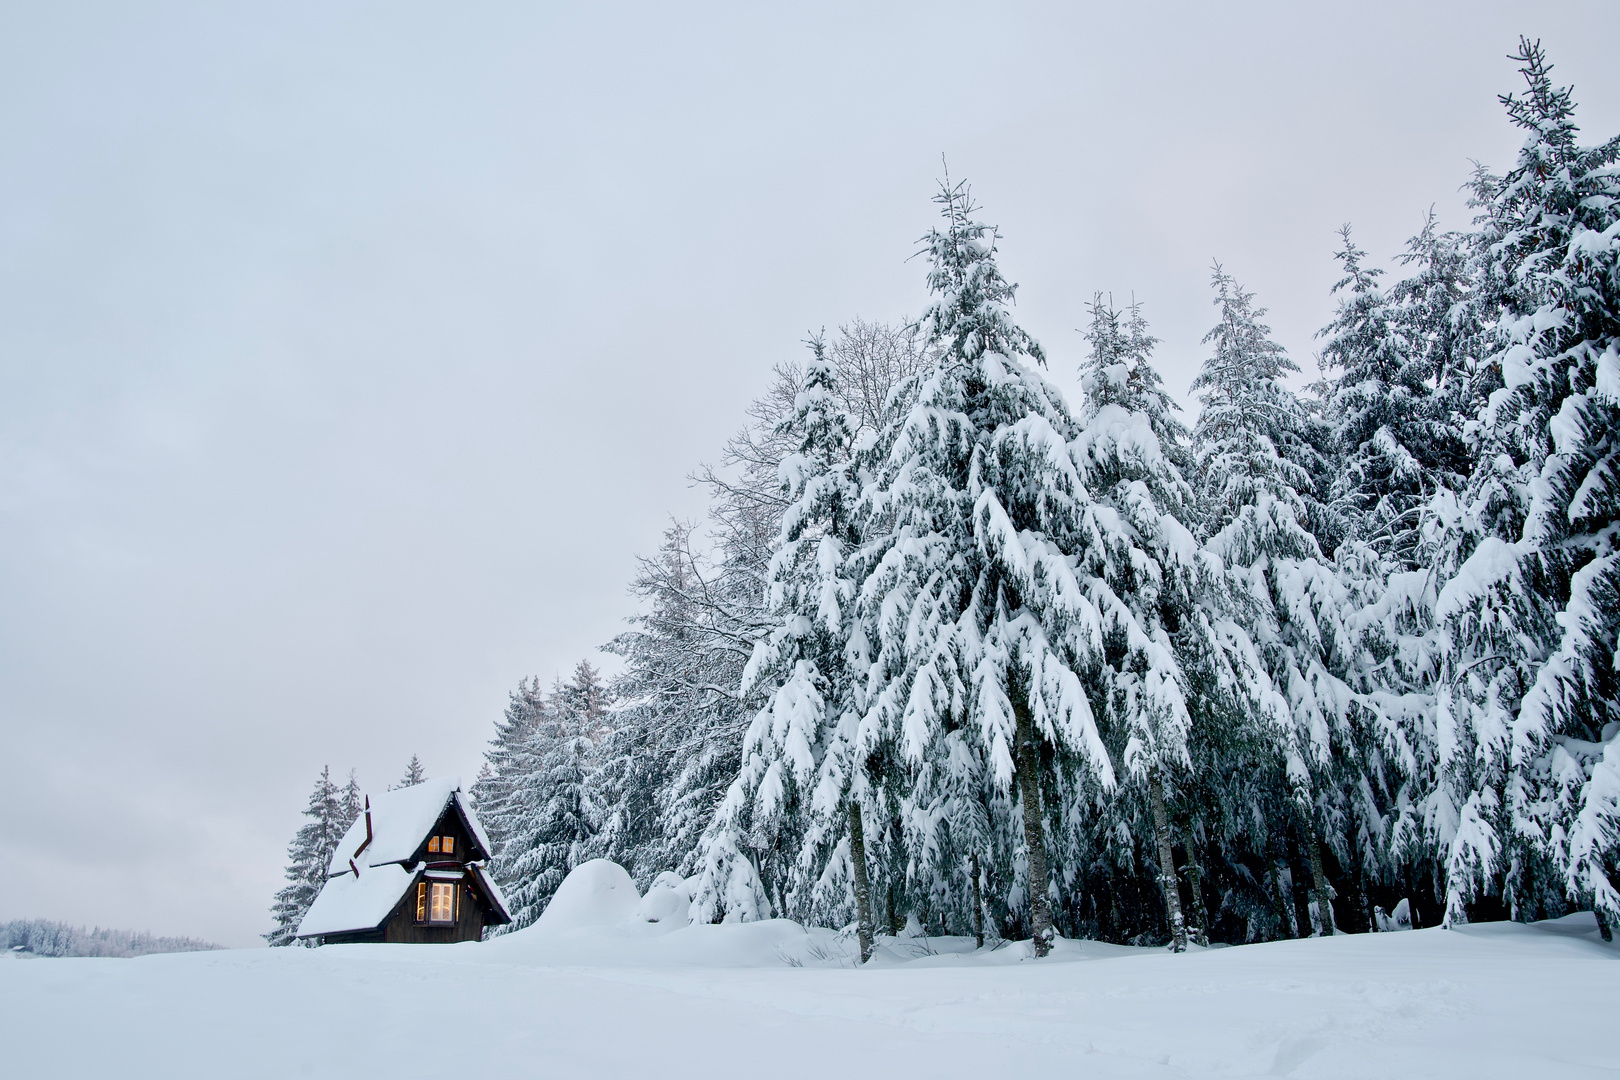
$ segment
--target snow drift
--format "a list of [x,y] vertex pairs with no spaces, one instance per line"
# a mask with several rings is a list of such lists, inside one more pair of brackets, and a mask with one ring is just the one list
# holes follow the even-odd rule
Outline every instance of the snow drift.
[[964,939],[884,938],[874,967],[856,968],[840,934],[780,921],[724,926],[644,919],[650,908],[677,907],[684,881],[664,881],[638,901],[612,864],[581,868],[551,922],[489,942],[452,945],[357,945],[188,953],[127,959],[40,960],[0,963],[0,1010],[13,1034],[5,1051],[8,1075],[77,1078],[151,1072],[182,1080],[389,1077],[404,1080],[476,1073],[503,1077],[702,1078],[766,1075],[787,1080],[878,1074],[901,1078],[1017,1075],[1109,1078],[1422,1076],[1427,1080],[1613,1077],[1620,1064],[1610,1013],[1620,948],[1600,942],[1590,913],[1536,925],[1498,924],[1290,941],[1172,955],[1163,951],[1059,940],[1052,957],[1037,961],[1019,944],[976,949]]
[[[1059,940],[1050,958],[1031,960],[1026,943],[993,943],[980,950],[963,938],[882,937],[872,965],[857,966],[853,936],[782,920],[718,925],[690,922],[693,881],[662,875],[642,897],[622,867],[599,859],[574,870],[535,926],[486,942],[451,946],[357,945],[179,954],[128,960],[46,960],[0,964],[0,1013],[16,1033],[6,1052],[9,1074],[73,1077],[114,1075],[157,1061],[170,1078],[437,1077],[464,1072],[470,1061],[490,1076],[704,1077],[768,1073],[786,1080],[878,1072],[899,1077],[1082,1073],[1095,1078],[1228,1076],[1494,1078],[1614,1076],[1620,1059],[1608,1014],[1620,948],[1600,942],[1591,913],[1528,926],[1508,923],[1291,941],[1174,955],[1158,950]],[[175,1016],[185,1017],[186,1038],[173,1039]]]
[[617,864],[605,859],[593,859],[575,868],[560,885],[533,928],[533,932],[544,934],[568,933],[596,927],[615,926],[627,922],[634,914],[642,898],[629,874]]

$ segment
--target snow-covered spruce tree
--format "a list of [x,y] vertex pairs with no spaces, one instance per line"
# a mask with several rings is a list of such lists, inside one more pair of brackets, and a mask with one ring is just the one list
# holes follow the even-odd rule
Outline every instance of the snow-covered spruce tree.
[[339,838],[354,821],[358,819],[363,811],[363,794],[357,779],[356,771],[351,768],[340,797],[341,814],[340,819],[343,823]]
[[595,667],[584,659],[577,663],[570,681],[554,685],[551,704],[554,708],[570,717],[577,728],[595,743],[608,734],[611,703],[611,693]]
[[[1345,596],[1339,578],[1306,525],[1312,473],[1304,407],[1283,381],[1285,373],[1298,370],[1262,322],[1252,296],[1216,264],[1212,280],[1220,320],[1203,340],[1214,349],[1191,386],[1204,406],[1193,433],[1199,483],[1211,533],[1207,548],[1222,564],[1267,678],[1250,690],[1257,730],[1271,741],[1292,796],[1295,823],[1311,874],[1323,934],[1333,932],[1331,894],[1321,862],[1322,819],[1333,811],[1333,795],[1340,781],[1334,765],[1351,763],[1353,691],[1344,680],[1348,640],[1343,623]],[[1398,741],[1398,730],[1380,732]]]
[[363,808],[363,798],[355,770],[351,769],[339,800],[342,810],[341,820],[345,823],[343,827],[344,831],[360,816]]
[[1528,134],[1517,163],[1494,190],[1485,227],[1491,280],[1502,283],[1502,324],[1510,343],[1489,361],[1502,382],[1481,411],[1482,461],[1469,488],[1462,532],[1478,539],[1438,602],[1447,654],[1441,739],[1471,753],[1473,762],[1458,762],[1455,747],[1442,753],[1469,782],[1446,863],[1448,920],[1466,918],[1466,902],[1498,891],[1519,919],[1560,913],[1565,903],[1594,906],[1606,935],[1620,913],[1620,893],[1615,886],[1620,846],[1620,688],[1615,649],[1620,628],[1620,476],[1620,171],[1620,136],[1593,148],[1577,145],[1572,92],[1555,86],[1540,44],[1522,38],[1518,59],[1527,91],[1501,98],[1512,122]]
[[1076,575],[1069,554],[1087,542],[1089,501],[1068,449],[1077,428],[1057,392],[1020,361],[1045,362],[1040,348],[1007,312],[1015,291],[996,267],[994,233],[975,219],[966,186],[945,184],[936,199],[946,223],[923,238],[933,299],[919,324],[936,355],[863,498],[865,543],[855,560],[864,572],[859,601],[877,650],[869,675],[865,740],[890,739],[913,777],[912,790],[902,804],[909,884],[926,896],[930,878],[959,865],[944,827],[953,816],[936,795],[949,802],[984,778],[999,793],[1016,792],[1022,820],[1025,905],[1036,956],[1050,951],[1052,935],[1041,775],[1048,754],[1066,754],[1085,764],[1098,783],[1112,787],[1112,769],[1075,669],[1095,662],[1105,617]]
[[[767,637],[778,621],[766,608],[772,552],[789,499],[779,480],[780,461],[797,450],[782,422],[792,417],[807,374],[801,363],[777,365],[771,387],[749,407],[749,423],[727,443],[720,467],[701,469],[695,478],[710,492],[711,506],[707,530],[682,521],[672,524],[657,555],[643,560],[630,588],[645,608],[606,649],[624,658],[626,667],[614,682],[613,732],[596,752],[602,767],[593,775],[594,796],[603,813],[598,850],[626,867],[643,887],[664,869],[687,875],[696,872],[701,839],[738,770],[744,736],[769,687],[739,688],[755,643]],[[907,401],[902,383],[925,362],[916,333],[856,319],[840,329],[827,351],[833,367],[832,391],[859,439],[886,430]]]
[[1349,841],[1362,917],[1370,921],[1368,883],[1400,884],[1407,893],[1432,874],[1426,794],[1432,789],[1436,673],[1439,653],[1433,637],[1434,609],[1448,566],[1443,535],[1471,467],[1464,432],[1467,386],[1480,336],[1472,312],[1476,299],[1463,238],[1439,230],[1432,210],[1420,232],[1410,240],[1399,262],[1415,271],[1384,292],[1345,229],[1338,257],[1346,272],[1333,291],[1341,295],[1335,319],[1318,336],[1328,339],[1322,360],[1337,367],[1321,410],[1333,430],[1331,494],[1337,519],[1348,527],[1335,557],[1349,596],[1345,624],[1355,645],[1349,680],[1385,725],[1400,728],[1412,756],[1390,755],[1379,741],[1362,739],[1355,752],[1366,786],[1359,798],[1347,798]]
[[[649,708],[647,699],[618,700],[610,708],[607,735],[593,749],[594,766],[588,779],[588,795],[598,814],[591,852],[620,864],[644,890],[657,875],[680,862],[667,852],[667,828],[661,801],[679,767],[680,744],[655,721],[662,717]],[[622,690],[626,681],[622,676],[613,683],[615,690]]]
[[1238,667],[1253,650],[1219,602],[1218,581],[1206,581],[1195,531],[1196,497],[1184,471],[1191,466],[1186,431],[1150,360],[1155,340],[1135,303],[1123,315],[1098,294],[1090,305],[1089,354],[1080,371],[1086,396],[1082,429],[1072,445],[1074,461],[1093,502],[1084,512],[1089,541],[1079,552],[1078,573],[1107,618],[1103,633],[1105,662],[1098,667],[1102,729],[1143,804],[1154,841],[1152,846],[1174,951],[1185,951],[1187,936],[1176,875],[1166,786],[1191,769],[1194,718],[1188,696],[1195,681],[1203,694],[1205,724],[1227,717],[1244,676]]
[[[271,911],[276,926],[263,937],[272,946],[294,945],[297,927],[325,883],[329,861],[338,843],[358,814],[358,807],[351,808],[343,792],[331,780],[329,767],[324,767],[316,781],[303,814],[309,819],[296,833],[288,848],[288,863],[285,874],[288,884],[276,893]],[[351,773],[350,787],[356,787]]]
[[781,485],[790,499],[770,566],[767,602],[780,624],[756,649],[742,679],[745,697],[757,685],[773,687],[768,702],[756,715],[744,740],[742,767],[705,838],[703,869],[694,900],[694,915],[701,920],[757,918],[773,909],[822,921],[854,908],[863,963],[871,955],[873,931],[862,823],[864,769],[856,739],[864,649],[853,620],[856,584],[849,576],[845,559],[856,541],[854,512],[861,488],[853,472],[854,423],[836,399],[834,366],[820,336],[811,341],[812,354],[793,413],[780,428],[798,444],[780,463]]
[[507,842],[516,832],[521,813],[512,796],[520,781],[532,771],[532,741],[545,714],[545,698],[537,677],[521,679],[518,686],[510,695],[508,703],[484,754],[485,760],[470,794],[494,849],[493,871],[504,890],[513,883],[506,873]]
[[[1419,270],[1390,290],[1392,313],[1403,341],[1428,373],[1429,407],[1420,418],[1436,426],[1427,440],[1432,452],[1434,490],[1412,524],[1416,552],[1409,570],[1381,554],[1349,545],[1338,554],[1353,598],[1347,622],[1360,647],[1359,685],[1373,709],[1407,728],[1413,753],[1399,790],[1385,804],[1385,876],[1401,886],[1401,895],[1433,894],[1440,901],[1449,864],[1474,859],[1496,834],[1481,827],[1480,802],[1471,796],[1483,777],[1501,774],[1486,742],[1478,741],[1466,712],[1459,726],[1452,690],[1458,660],[1439,621],[1440,592],[1479,542],[1477,524],[1467,512],[1462,490],[1483,484],[1494,492],[1482,500],[1501,508],[1516,502],[1511,483],[1504,486],[1497,468],[1507,457],[1487,447],[1487,433],[1470,414],[1477,414],[1501,383],[1499,372],[1479,360],[1500,350],[1504,338],[1498,322],[1510,287],[1494,254],[1490,211],[1501,181],[1477,165],[1469,185],[1477,230],[1464,237],[1436,233],[1433,214],[1401,259]],[[1494,654],[1490,643],[1478,640],[1476,658]],[[1473,662],[1463,658],[1459,666],[1466,672]]]
[[1440,490],[1458,491],[1467,466],[1455,401],[1461,375],[1460,336],[1455,318],[1465,290],[1463,259],[1454,238],[1437,232],[1432,212],[1421,233],[1410,241],[1401,261],[1419,270],[1386,293],[1376,284],[1383,271],[1363,265],[1366,254],[1352,242],[1348,224],[1341,229],[1342,245],[1336,256],[1345,269],[1333,292],[1340,297],[1334,319],[1317,336],[1326,339],[1321,360],[1338,369],[1323,409],[1333,431],[1334,478],[1330,497],[1337,515],[1347,523],[1350,537],[1369,546],[1396,571],[1417,567],[1422,512]]
[[1418,234],[1409,239],[1398,261],[1412,270],[1388,291],[1397,327],[1426,392],[1418,410],[1420,444],[1411,448],[1432,479],[1436,490],[1461,491],[1472,463],[1464,436],[1468,383],[1480,351],[1480,329],[1470,312],[1475,290],[1470,277],[1465,236],[1440,230],[1432,208]]
[[425,769],[417,755],[413,754],[404,775],[398,783],[392,786],[391,790],[406,788],[418,785],[428,778]]
[[582,661],[570,683],[557,681],[524,747],[522,769],[510,789],[500,827],[505,834],[497,859],[497,878],[510,899],[514,930],[530,925],[540,916],[558,886],[573,868],[592,857],[597,814],[589,784],[592,766],[593,732],[600,729],[606,708],[594,670]]
[[1377,281],[1385,271],[1362,264],[1367,253],[1354,245],[1348,223],[1340,228],[1341,246],[1335,254],[1345,273],[1331,290],[1338,299],[1334,319],[1316,335],[1326,340],[1319,361],[1324,368],[1337,368],[1337,375],[1328,383],[1320,411],[1332,431],[1334,465],[1329,490],[1324,493],[1346,527],[1348,538],[1390,549],[1396,533],[1406,522],[1408,508],[1422,502],[1421,472],[1403,435],[1413,412],[1412,398],[1422,394],[1421,381],[1416,386],[1391,315],[1390,305]]
[[659,871],[672,870],[684,876],[694,872],[701,839],[737,769],[750,703],[742,700],[737,689],[757,632],[752,575],[736,561],[711,560],[696,546],[691,525],[677,522],[667,531],[658,556],[644,559],[630,589],[647,607],[631,620],[633,628],[619,635],[606,648],[625,659],[625,669],[614,681],[613,733],[601,748],[604,769],[596,784],[605,820],[600,845],[604,855],[626,866],[644,888]]

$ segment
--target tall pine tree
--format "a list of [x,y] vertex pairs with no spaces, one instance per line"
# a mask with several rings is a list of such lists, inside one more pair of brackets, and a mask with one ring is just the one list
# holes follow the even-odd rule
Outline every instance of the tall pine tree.
[[1566,901],[1595,906],[1607,933],[1620,912],[1615,876],[1620,849],[1620,687],[1615,672],[1620,622],[1620,476],[1620,193],[1620,137],[1595,147],[1578,146],[1571,91],[1554,85],[1540,44],[1522,39],[1518,55],[1527,90],[1501,98],[1510,118],[1528,136],[1515,166],[1492,191],[1485,230],[1486,279],[1499,285],[1506,346],[1488,360],[1500,382],[1480,414],[1482,460],[1469,487],[1464,532],[1474,547],[1438,601],[1448,662],[1443,696],[1449,742],[1469,747],[1473,761],[1454,763],[1462,802],[1447,861],[1449,918],[1464,918],[1470,901],[1496,894],[1522,919],[1560,913]]
[[309,819],[300,828],[289,845],[285,876],[288,883],[276,893],[271,911],[276,926],[263,936],[272,947],[296,944],[295,935],[299,924],[325,884],[329,862],[340,840],[358,815],[357,786],[352,773],[347,790],[338,788],[331,780],[329,767],[324,767],[316,781],[303,814]]
[[605,732],[609,701],[596,670],[582,660],[568,683],[557,680],[522,748],[521,769],[508,791],[499,823],[502,836],[496,867],[497,879],[510,897],[514,930],[534,923],[570,870],[594,856],[594,839],[601,821],[590,781],[596,765],[593,753],[597,739]]
[[994,794],[1015,799],[1017,821],[990,822],[991,844],[1011,851],[1023,872],[1006,884],[1008,905],[1023,911],[1037,957],[1049,952],[1053,935],[1042,776],[1053,753],[1081,761],[1097,782],[1111,787],[1114,773],[1075,669],[1091,666],[1100,650],[1104,618],[1097,596],[1078,579],[1069,553],[1086,545],[1095,523],[1068,445],[1077,428],[1059,394],[1029,367],[1045,363],[1040,346],[1013,321],[1009,310],[1015,287],[999,273],[993,230],[976,220],[966,186],[946,184],[936,198],[946,223],[923,238],[933,299],[920,324],[937,361],[925,374],[866,495],[861,604],[876,653],[867,686],[872,743],[888,740],[910,775],[897,801],[907,855],[906,880],[925,895],[948,891],[991,852],[953,850],[945,825],[961,816],[950,811],[982,782]]
[[1306,434],[1306,410],[1283,379],[1298,368],[1272,339],[1252,296],[1217,264],[1211,274],[1219,320],[1203,340],[1213,348],[1192,388],[1204,406],[1193,434],[1202,494],[1211,535],[1207,548],[1223,568],[1266,677],[1249,690],[1257,732],[1274,746],[1292,811],[1274,826],[1287,831],[1290,817],[1308,868],[1323,934],[1334,930],[1329,890],[1322,862],[1322,822],[1332,812],[1336,762],[1350,760],[1352,691],[1343,678],[1348,640],[1343,623],[1345,599],[1339,580],[1307,525],[1316,453]]
[[412,787],[421,784],[427,777],[425,769],[417,755],[413,754],[407,766],[405,773],[399,782],[393,786],[392,790]]
[[1086,398],[1082,430],[1072,447],[1076,464],[1095,505],[1086,511],[1094,529],[1078,565],[1090,590],[1109,597],[1103,664],[1097,668],[1097,688],[1103,703],[1102,727],[1140,798],[1136,803],[1153,836],[1151,859],[1157,866],[1173,950],[1184,951],[1188,937],[1176,875],[1167,791],[1177,777],[1188,777],[1193,765],[1194,716],[1190,696],[1195,683],[1205,696],[1204,723],[1220,715],[1215,699],[1232,699],[1244,677],[1239,667],[1250,651],[1242,639],[1234,649],[1234,627],[1201,563],[1196,526],[1197,499],[1185,472],[1191,465],[1184,429],[1150,359],[1155,340],[1135,303],[1123,314],[1097,295],[1090,306],[1089,354],[1081,370]]
[[760,682],[775,688],[751,724],[743,744],[743,765],[705,841],[706,857],[693,908],[698,919],[756,918],[771,910],[826,919],[854,911],[863,961],[871,955],[873,930],[861,815],[865,772],[858,740],[860,675],[866,660],[854,619],[856,584],[847,570],[847,557],[857,541],[855,514],[860,489],[852,467],[856,425],[836,400],[834,366],[818,335],[793,414],[780,427],[796,445],[779,466],[782,486],[789,499],[769,571],[767,602],[780,621],[775,631],[757,645],[744,678],[744,695]]

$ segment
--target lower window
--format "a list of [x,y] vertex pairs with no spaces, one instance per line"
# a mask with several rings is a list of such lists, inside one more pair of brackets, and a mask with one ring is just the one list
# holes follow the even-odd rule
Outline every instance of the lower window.
[[455,922],[455,907],[456,887],[454,883],[433,882],[431,886],[429,901],[429,922]]
[[456,921],[456,899],[457,887],[455,883],[427,882],[418,882],[416,897],[415,920],[420,923],[452,923]]

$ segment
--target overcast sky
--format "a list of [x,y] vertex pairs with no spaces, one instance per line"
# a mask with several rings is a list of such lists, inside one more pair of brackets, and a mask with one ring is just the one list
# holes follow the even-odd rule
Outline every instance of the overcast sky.
[[1268,306],[1278,337],[1309,370],[1315,329],[1329,316],[1336,226],[1353,220],[1360,243],[1387,261],[1432,205],[1457,227],[1471,157],[1504,168],[1520,143],[1494,98],[1517,84],[1509,53],[1521,31],[1544,38],[1561,79],[1575,84],[1588,142],[1620,132],[1620,4],[1339,3],[1329,18],[1298,4],[681,5],[321,3],[6,5],[0,71],[0,769],[9,840],[0,867],[0,918],[44,917],[257,945],[310,784],[323,764],[380,791],[419,753],[432,773],[471,776],[508,692],[522,676],[563,673],[621,628],[635,555],[652,551],[668,516],[702,513],[686,475],[716,453],[775,362],[796,357],[808,329],[916,313],[926,298],[914,241],[931,225],[942,153],[1002,230],[1002,268],[1019,283],[1017,316],[1047,347],[1053,379],[1072,393],[1084,304],[1096,289],[1144,300],[1168,384],[1184,395],[1211,320],[1207,267],[1217,257]]

